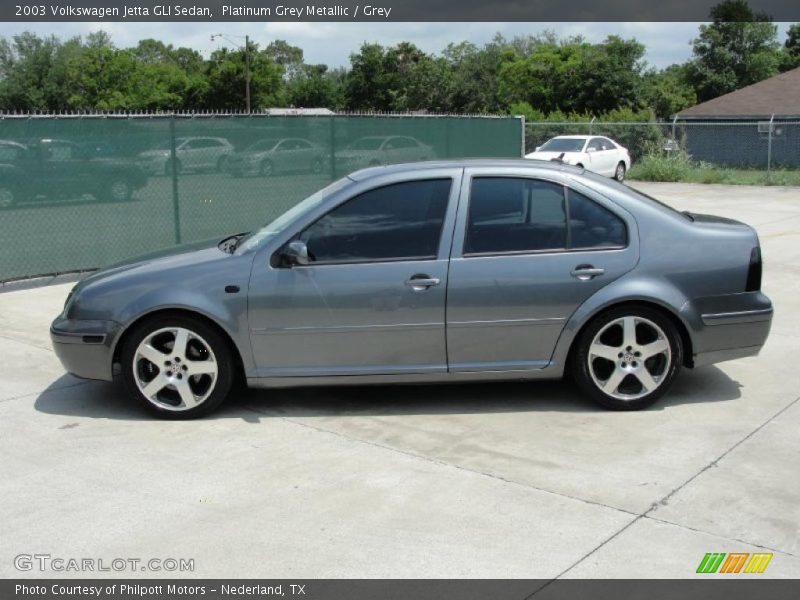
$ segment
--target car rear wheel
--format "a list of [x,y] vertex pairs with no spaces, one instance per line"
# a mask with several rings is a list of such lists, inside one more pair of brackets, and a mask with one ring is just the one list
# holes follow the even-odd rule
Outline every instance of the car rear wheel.
[[274,168],[272,162],[268,160],[263,160],[260,164],[259,170],[259,174],[263,177],[270,177],[273,173]]
[[234,377],[234,364],[228,344],[214,328],[196,318],[168,316],[152,319],[138,326],[126,339],[120,356],[124,383],[129,394],[156,416],[171,419],[189,419],[206,415],[218,407],[225,399],[231,388]]
[[227,156],[222,156],[217,160],[216,171],[222,173],[225,169],[227,160]]
[[312,161],[311,168],[312,173],[317,174],[321,173],[323,167],[322,160],[318,158],[317,158]]
[[622,307],[605,312],[595,318],[584,331],[578,341],[577,351],[573,353],[572,372],[578,386],[600,405],[613,410],[637,410],[652,405],[668,390],[680,369],[682,361],[682,346],[680,336],[671,320],[658,311],[645,307]]
[[9,208],[15,204],[16,199],[16,195],[13,189],[9,187],[0,187],[0,209]]
[[614,179],[621,182],[625,179],[626,171],[626,167],[624,162],[620,161],[616,167],[614,175]]

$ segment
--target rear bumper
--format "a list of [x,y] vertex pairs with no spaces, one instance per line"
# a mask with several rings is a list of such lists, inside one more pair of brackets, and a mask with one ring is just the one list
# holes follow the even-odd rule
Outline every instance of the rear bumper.
[[114,321],[72,320],[59,317],[51,324],[50,335],[55,353],[66,370],[75,376],[88,379],[112,380],[113,343],[120,329],[120,325]]
[[694,341],[694,366],[701,366],[738,358],[757,355],[766,341],[770,331],[774,311],[770,299],[761,292],[748,292],[744,293],[700,298],[695,301],[695,307],[699,314],[702,325],[701,330],[696,333]]

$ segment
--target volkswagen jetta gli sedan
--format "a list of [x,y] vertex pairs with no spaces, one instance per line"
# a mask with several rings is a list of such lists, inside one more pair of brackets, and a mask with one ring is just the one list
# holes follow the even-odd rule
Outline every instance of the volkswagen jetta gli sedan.
[[260,229],[210,244],[179,248],[97,272],[77,284],[50,329],[56,352],[68,371],[80,377],[110,380],[117,363],[129,394],[160,417],[187,418],[205,414],[222,404],[237,377],[260,387],[403,382],[448,382],[558,378],[569,372],[586,394],[606,408],[628,410],[649,406],[667,391],[681,369],[757,354],[768,336],[773,312],[770,300],[760,291],[762,264],[758,237],[751,227],[728,219],[679,212],[616,182],[564,164],[535,161],[480,160],[411,164],[369,168],[332,183]]

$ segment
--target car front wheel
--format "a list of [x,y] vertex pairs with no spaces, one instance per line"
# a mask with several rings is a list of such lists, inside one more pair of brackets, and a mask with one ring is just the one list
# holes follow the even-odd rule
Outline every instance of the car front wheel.
[[572,371],[579,387],[600,405],[613,410],[636,410],[650,406],[668,390],[680,369],[682,361],[682,345],[680,336],[671,320],[658,311],[645,307],[622,307],[603,313],[590,322],[578,341],[577,351],[573,353]]
[[145,321],[127,336],[120,357],[124,384],[129,394],[156,416],[172,419],[189,419],[207,415],[223,402],[230,391],[234,376],[233,360],[228,344],[215,329],[202,321],[191,317],[167,316]]

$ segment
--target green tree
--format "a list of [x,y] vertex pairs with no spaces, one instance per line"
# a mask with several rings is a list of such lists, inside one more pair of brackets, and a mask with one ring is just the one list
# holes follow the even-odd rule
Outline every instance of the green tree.
[[[213,52],[207,64],[206,74],[208,87],[205,98],[206,107],[217,109],[240,110],[245,107],[246,78],[245,73],[245,53],[244,48],[233,50],[223,48]],[[259,51],[257,44],[250,44],[250,73],[251,107],[255,109],[283,106],[286,99],[282,76],[283,69],[263,51]]]
[[696,91],[698,100],[702,102],[767,78],[777,73],[781,55],[777,35],[777,28],[766,13],[752,11],[745,0],[726,0],[711,9],[710,16],[713,22],[708,25],[701,25],[699,35],[693,42],[693,59],[688,66],[690,79]]
[[69,77],[67,70],[67,64],[70,58],[80,53],[82,49],[80,38],[75,38],[62,42],[52,36],[43,38],[31,33],[26,32],[13,37],[10,41],[6,39],[0,39],[0,109],[5,110],[30,111],[39,110],[63,110],[67,108],[66,93]]
[[661,119],[667,119],[684,109],[697,104],[697,98],[694,89],[687,79],[686,69],[684,65],[672,65],[661,71],[651,70],[645,74],[643,82],[643,95],[645,104]]
[[600,44],[590,44],[580,39],[570,39],[559,42],[548,40],[541,41],[526,58],[508,50],[503,53],[500,65],[498,86],[499,96],[509,105],[516,102],[524,102],[544,113],[557,111],[598,114],[621,106],[636,109],[642,107],[642,79],[644,46],[634,40],[625,40],[612,35]]
[[800,22],[790,26],[787,32],[787,38],[784,44],[781,60],[780,69],[783,72],[800,67]]
[[288,102],[291,106],[299,108],[323,108],[337,109],[342,107],[344,101],[343,96],[343,91],[336,78],[328,72],[328,67],[322,64],[314,65],[304,65],[300,67],[295,75],[287,85],[287,94]]

